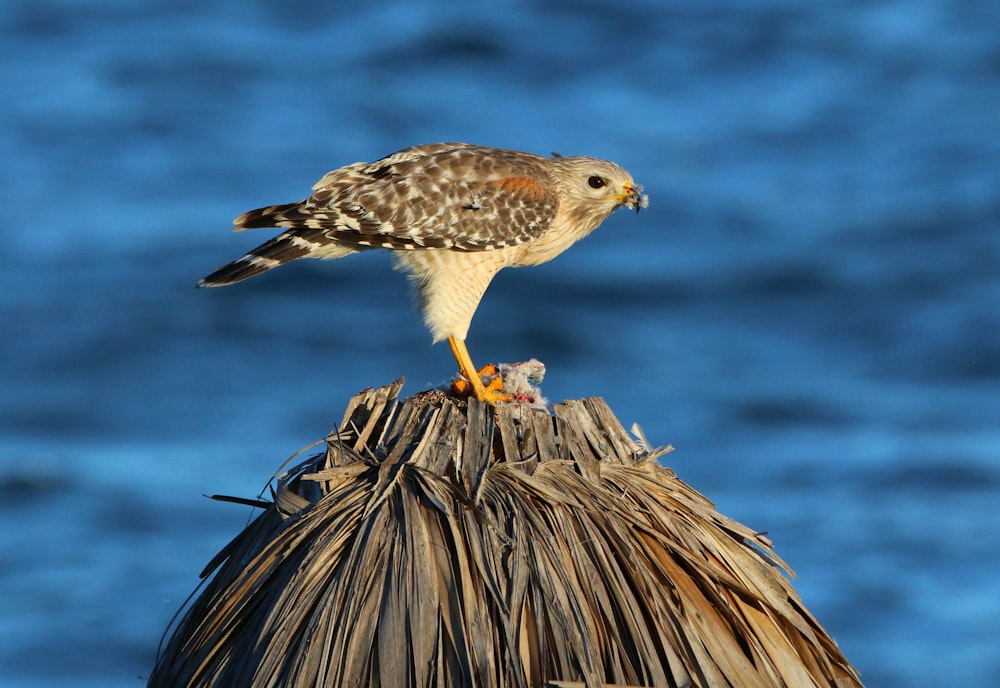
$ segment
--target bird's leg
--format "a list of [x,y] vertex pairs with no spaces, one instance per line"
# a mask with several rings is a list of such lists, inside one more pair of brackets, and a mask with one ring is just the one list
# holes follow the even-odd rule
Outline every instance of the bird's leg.
[[[501,379],[498,375],[489,386],[484,385],[481,376],[485,374],[496,374],[496,366],[486,366],[481,371],[477,371],[472,362],[464,341],[453,337],[448,337],[448,342],[459,367],[460,373],[469,383],[477,399],[493,405],[500,401],[509,401],[513,399],[513,395],[503,392]],[[458,383],[463,381],[457,381],[453,388],[456,392],[464,392],[463,388]]]

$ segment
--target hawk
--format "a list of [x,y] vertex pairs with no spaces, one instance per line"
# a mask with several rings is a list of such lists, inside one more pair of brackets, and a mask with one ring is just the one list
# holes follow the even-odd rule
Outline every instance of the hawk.
[[534,266],[548,261],[591,232],[616,209],[623,206],[637,211],[649,205],[647,197],[628,172],[614,163],[590,157],[541,157],[530,153],[458,143],[438,143],[407,148],[371,163],[358,162],[329,172],[314,185],[310,197],[293,203],[265,207],[244,213],[234,220],[234,231],[266,227],[287,228],[283,232],[199,281],[199,288],[230,285],[300,258],[336,259],[370,249],[392,250],[398,268],[408,273],[418,292],[420,309],[435,343],[447,339],[464,378],[477,398],[491,404],[511,399],[496,383],[487,386],[472,363],[465,341],[474,312],[492,279],[503,267]]

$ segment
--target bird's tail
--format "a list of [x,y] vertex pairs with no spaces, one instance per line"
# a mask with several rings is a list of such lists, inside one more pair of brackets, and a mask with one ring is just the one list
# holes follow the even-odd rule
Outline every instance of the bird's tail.
[[208,287],[223,286],[246,280],[259,274],[297,259],[308,257],[331,259],[343,257],[360,249],[340,242],[328,235],[319,227],[320,221],[327,222],[332,221],[331,213],[319,213],[307,207],[305,200],[292,203],[268,206],[243,213],[233,221],[235,231],[254,228],[273,227],[289,228],[278,236],[258,246],[242,257],[222,267],[199,281],[197,287]]
[[308,247],[297,244],[293,236],[295,230],[290,230],[260,245],[238,259],[223,266],[197,282],[197,287],[212,287],[229,285],[242,281],[306,255],[310,252]]
[[331,240],[315,229],[304,228],[288,230],[255,248],[240,258],[220,268],[197,282],[197,287],[213,287],[230,285],[247,279],[300,258],[310,257],[328,259],[340,258],[356,252],[358,249]]
[[308,217],[308,211],[304,210],[304,200],[292,203],[268,206],[243,213],[234,219],[234,231],[239,231],[247,229],[271,227],[301,227],[305,218]]

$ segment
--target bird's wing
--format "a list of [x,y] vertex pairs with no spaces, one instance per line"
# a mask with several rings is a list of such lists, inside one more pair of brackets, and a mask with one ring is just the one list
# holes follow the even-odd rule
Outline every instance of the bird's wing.
[[549,227],[559,206],[558,196],[542,158],[530,154],[458,144],[433,144],[403,150],[370,164],[356,163],[327,174],[314,188],[313,194],[302,202],[253,210],[236,219],[237,228],[272,226],[317,230],[328,239],[351,245],[397,249],[442,248],[466,251],[487,250],[520,244],[542,235]]

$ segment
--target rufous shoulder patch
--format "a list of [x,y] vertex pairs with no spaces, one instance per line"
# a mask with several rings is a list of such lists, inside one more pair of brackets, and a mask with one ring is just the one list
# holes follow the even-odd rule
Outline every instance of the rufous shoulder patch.
[[543,185],[538,181],[532,178],[531,177],[508,177],[488,182],[489,185],[498,186],[505,192],[524,197],[535,198],[541,199],[546,197],[550,194]]

